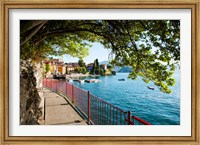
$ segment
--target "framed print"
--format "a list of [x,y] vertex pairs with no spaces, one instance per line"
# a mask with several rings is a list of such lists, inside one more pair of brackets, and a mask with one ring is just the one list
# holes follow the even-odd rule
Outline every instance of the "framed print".
[[46,0],[38,1],[9,1],[3,0],[1,4],[1,75],[1,144],[21,143],[56,144],[139,144],[186,144],[199,144],[199,63],[199,1],[165,1],[161,2],[147,1],[100,1],[95,2],[89,1],[50,1]]

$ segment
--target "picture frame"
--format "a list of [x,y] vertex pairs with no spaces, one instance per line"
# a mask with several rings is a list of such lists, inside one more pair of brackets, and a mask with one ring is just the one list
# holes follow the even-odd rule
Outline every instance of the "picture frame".
[[[28,144],[32,143],[43,144],[82,144],[80,145],[89,144],[148,144],[164,144],[200,144],[199,126],[200,104],[200,92],[198,88],[200,88],[200,80],[199,76],[200,68],[200,57],[198,57],[200,54],[199,41],[200,43],[199,30],[199,16],[200,11],[199,7],[200,1],[198,0],[193,0],[189,1],[185,0],[175,1],[138,1],[123,1],[106,0],[108,1],[99,0],[95,2],[90,0],[84,1],[60,0],[56,1],[44,0],[41,1],[37,0],[26,1],[14,0],[16,1],[3,0],[1,3],[1,43],[0,60],[1,70],[1,82],[0,89],[1,94],[0,98],[1,102],[0,108],[1,112],[0,118],[1,126],[1,144],[10,144],[14,143],[19,144],[23,143]],[[53,136],[55,137],[47,136],[48,137],[40,136],[9,136],[9,92],[13,90],[8,90],[9,86],[9,20],[9,9],[36,9],[34,8],[47,9],[47,8],[58,9],[70,8],[86,9],[90,8],[95,9],[109,8],[114,9],[177,9],[191,9],[192,17],[192,31],[191,29],[192,37],[192,77],[192,87],[191,85],[192,93],[192,101],[191,107],[192,114],[191,123],[191,136],[124,136],[59,136]]]

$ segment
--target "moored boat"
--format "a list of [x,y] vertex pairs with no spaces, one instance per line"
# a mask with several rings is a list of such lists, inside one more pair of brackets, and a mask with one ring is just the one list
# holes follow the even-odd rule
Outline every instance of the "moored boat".
[[101,80],[98,79],[92,79],[88,80],[85,80],[85,82],[90,83],[92,82],[97,83]]
[[154,88],[149,86],[146,87],[149,89],[154,90]]
[[122,79],[118,79],[118,81],[125,81],[125,79],[123,77]]
[[82,83],[86,82],[84,81],[86,80],[80,80],[77,82]]

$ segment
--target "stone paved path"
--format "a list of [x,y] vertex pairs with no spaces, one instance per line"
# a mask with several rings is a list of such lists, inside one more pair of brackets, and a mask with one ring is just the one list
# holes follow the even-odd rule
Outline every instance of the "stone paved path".
[[47,125],[87,125],[87,124],[83,118],[81,117],[80,116],[68,102],[61,96],[56,93],[53,92],[45,88],[44,87],[45,99],[45,119],[44,124]]

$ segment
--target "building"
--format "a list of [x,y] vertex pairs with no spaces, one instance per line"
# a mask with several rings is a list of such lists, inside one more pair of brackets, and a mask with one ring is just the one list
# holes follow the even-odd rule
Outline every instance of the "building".
[[51,60],[46,60],[42,63],[44,63],[45,66],[45,64],[49,64],[50,68],[50,72],[48,72],[48,73],[56,75],[66,74],[66,68],[63,60],[61,59],[55,59]]
[[95,64],[91,63],[86,66],[87,71],[89,71],[89,72],[93,69],[93,65]]
[[59,59],[55,59],[54,64],[54,65],[56,68],[56,72],[53,74],[63,75],[61,74],[66,74],[66,68],[63,60]]
[[72,65],[68,64],[66,64],[66,74],[72,74],[70,73],[74,72],[74,67]]
[[62,74],[66,74],[66,68],[64,64],[60,64],[56,65],[57,67],[57,74],[62,75]]
[[74,72],[76,68],[80,67],[78,63],[76,62],[68,62],[70,63],[65,63],[66,67],[66,73],[69,74],[73,73]]
[[100,67],[101,68],[104,70],[107,70],[107,64],[101,64]]

